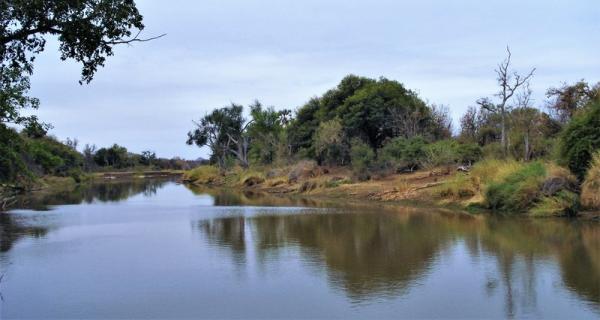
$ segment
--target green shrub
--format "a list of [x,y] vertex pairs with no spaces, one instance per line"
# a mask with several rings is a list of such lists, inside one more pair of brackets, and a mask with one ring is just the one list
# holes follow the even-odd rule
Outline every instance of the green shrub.
[[28,157],[33,161],[34,165],[39,166],[44,174],[50,174],[64,176],[69,175],[68,172],[73,169],[80,170],[83,165],[83,156],[75,150],[71,148],[51,137],[41,137],[43,138],[29,139],[26,140],[27,150]]
[[459,145],[457,141],[451,140],[442,140],[434,143],[429,144],[424,147],[424,158],[422,159],[422,163],[423,167],[430,168],[441,166],[446,166],[458,163],[461,159],[461,155],[459,153]]
[[530,208],[533,202],[537,200],[546,171],[544,165],[539,162],[534,162],[523,166],[519,169],[505,177],[502,181],[489,183],[485,191],[485,199],[489,208],[493,210],[502,211],[523,212]]
[[354,172],[360,180],[366,180],[370,178],[368,171],[373,165],[375,158],[375,154],[368,144],[367,144],[358,138],[354,138],[351,142],[351,150],[350,154],[351,158],[352,168]]
[[0,124],[0,182],[14,182],[22,178],[30,179],[32,176],[30,172],[23,161],[21,153],[24,151],[24,141],[15,130]]
[[482,148],[478,144],[474,143],[465,143],[463,144],[459,144],[457,151],[460,158],[460,162],[464,164],[472,164],[478,161],[482,158],[483,154]]
[[486,206],[492,210],[511,213],[519,213],[526,212],[533,216],[544,216],[575,215],[579,206],[579,198],[576,192],[576,178],[564,168],[549,163],[545,164],[540,161],[526,164],[515,162],[511,165],[498,169],[502,172],[486,184],[484,196]]
[[585,107],[585,111],[576,115],[567,125],[560,137],[560,149],[561,161],[582,181],[586,171],[589,166],[595,151],[600,149],[600,100],[592,103]]
[[411,171],[417,168],[422,161],[425,155],[424,149],[426,142],[422,137],[419,136],[407,139],[399,137],[392,139],[383,145],[379,152],[379,159],[383,167],[398,169],[407,169]]
[[492,142],[494,143],[485,144],[487,145],[483,146],[482,151],[483,158],[488,159],[504,159],[505,157],[501,144],[498,142]]

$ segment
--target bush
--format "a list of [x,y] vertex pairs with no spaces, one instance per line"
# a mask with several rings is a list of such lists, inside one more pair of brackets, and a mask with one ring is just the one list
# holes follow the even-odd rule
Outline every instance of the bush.
[[488,185],[485,192],[485,197],[488,207],[493,210],[502,211],[524,212],[531,206],[532,202],[536,200],[541,189],[541,184],[546,174],[546,170],[542,163],[538,162],[534,162],[523,166],[521,168],[510,174],[500,182],[493,182]]
[[383,167],[389,168],[393,168],[397,170],[404,170],[413,171],[419,166],[425,155],[424,149],[426,142],[422,137],[419,136],[407,139],[399,137],[390,140],[379,150],[379,159]]
[[482,148],[482,152],[483,158],[488,159],[504,159],[505,157],[501,144],[498,142],[495,142],[487,144]]
[[316,162],[311,160],[302,160],[293,166],[288,174],[288,183],[294,183],[301,179],[313,177],[318,174],[318,167]]
[[461,155],[459,153],[459,145],[457,141],[451,140],[443,140],[424,146],[424,157],[422,161],[422,165],[427,168],[431,168],[439,166],[446,166],[458,163],[461,159]]
[[569,215],[575,214],[579,205],[579,199],[576,190],[576,179],[568,170],[551,164],[545,164],[540,161],[526,164],[513,162],[513,164],[500,169],[501,173],[497,174],[486,184],[484,196],[487,207],[496,211],[515,213],[526,212],[533,216],[546,216]]
[[375,158],[375,154],[368,144],[367,144],[358,138],[354,138],[351,142],[351,150],[350,154],[351,158],[352,168],[355,174],[361,180],[368,180],[370,177],[368,170],[373,166]]
[[571,171],[576,174],[579,179],[583,179],[592,159],[592,156],[596,150],[600,149],[600,101],[592,102],[585,107],[585,111],[576,115],[566,127],[560,137],[560,153],[563,164],[568,166]]
[[14,182],[22,178],[31,178],[31,174],[22,159],[21,153],[24,151],[24,141],[15,130],[0,124],[0,182]]
[[35,165],[39,166],[44,174],[50,174],[62,176],[67,176],[71,170],[80,170],[83,166],[83,156],[75,150],[71,148],[51,137],[41,137],[43,138],[29,139],[26,140],[27,150],[27,154],[31,159]]
[[464,164],[472,164],[478,161],[482,158],[483,154],[482,148],[478,144],[472,143],[465,143],[463,144],[459,144],[457,151],[460,158],[460,162]]
[[581,202],[584,207],[591,209],[600,209],[600,152],[596,152],[593,158],[592,163],[586,174],[585,180],[582,185],[581,198]]

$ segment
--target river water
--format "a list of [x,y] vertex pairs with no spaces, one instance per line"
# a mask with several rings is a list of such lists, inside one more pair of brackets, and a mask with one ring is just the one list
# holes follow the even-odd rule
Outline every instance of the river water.
[[483,215],[469,215],[434,209],[407,207],[391,208],[373,204],[321,203],[304,199],[287,199],[221,190],[192,189],[169,180],[138,180],[97,184],[23,200],[21,207],[0,215],[0,273],[5,275],[0,284],[0,314],[1,318],[345,318],[550,318],[587,319],[600,318],[600,223],[576,220],[500,218]]

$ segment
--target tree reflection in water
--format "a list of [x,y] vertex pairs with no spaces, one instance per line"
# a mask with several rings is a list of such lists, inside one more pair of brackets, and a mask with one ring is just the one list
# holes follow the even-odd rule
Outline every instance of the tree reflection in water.
[[540,266],[549,261],[556,261],[560,267],[565,287],[587,300],[595,308],[600,310],[600,234],[598,225],[588,225],[559,220],[535,220],[500,218],[449,213],[407,209],[404,213],[357,213],[278,215],[259,214],[249,217],[230,217],[199,221],[197,225],[209,243],[230,252],[237,264],[245,264],[251,245],[258,265],[266,263],[266,256],[277,257],[277,251],[296,247],[304,260],[324,266],[331,286],[344,290],[348,297],[357,302],[376,297],[391,297],[401,295],[420,282],[434,265],[437,259],[460,242],[466,244],[469,258],[475,261],[491,257],[496,267],[482,289],[490,295],[497,293],[502,294],[506,316],[514,316],[518,307],[535,310],[537,302],[536,283]]
[[[84,184],[68,188],[45,192],[36,193],[21,197],[12,209],[19,208],[24,208],[43,211],[48,210],[54,205],[75,204],[99,202],[114,202],[121,201],[138,194],[143,194],[147,196],[154,195],[163,185],[172,179],[129,179],[125,180]],[[7,252],[14,244],[18,240],[25,237],[32,237],[37,238],[45,236],[50,229],[46,226],[30,225],[24,222],[28,220],[12,214],[0,212],[0,252]]]

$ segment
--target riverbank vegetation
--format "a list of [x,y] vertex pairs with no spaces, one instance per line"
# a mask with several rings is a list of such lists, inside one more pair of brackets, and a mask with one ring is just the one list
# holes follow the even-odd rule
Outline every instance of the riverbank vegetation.
[[189,133],[187,143],[211,149],[210,165],[191,170],[183,178],[190,183],[253,188],[275,193],[298,193],[383,200],[417,200],[485,209],[508,214],[527,214],[533,216],[575,216],[581,209],[598,210],[598,165],[592,161],[593,154],[600,149],[600,84],[591,85],[583,81],[548,89],[544,105],[534,106],[530,84],[535,68],[522,75],[511,69],[511,56],[509,50],[507,57],[497,68],[498,92],[491,97],[479,98],[460,119],[460,127],[455,130],[447,107],[428,103],[399,82],[385,78],[373,79],[352,75],[345,77],[338,85],[321,96],[312,98],[294,112],[264,106],[258,101],[249,106],[249,118],[245,116],[244,107],[236,104],[216,109],[202,118]]

